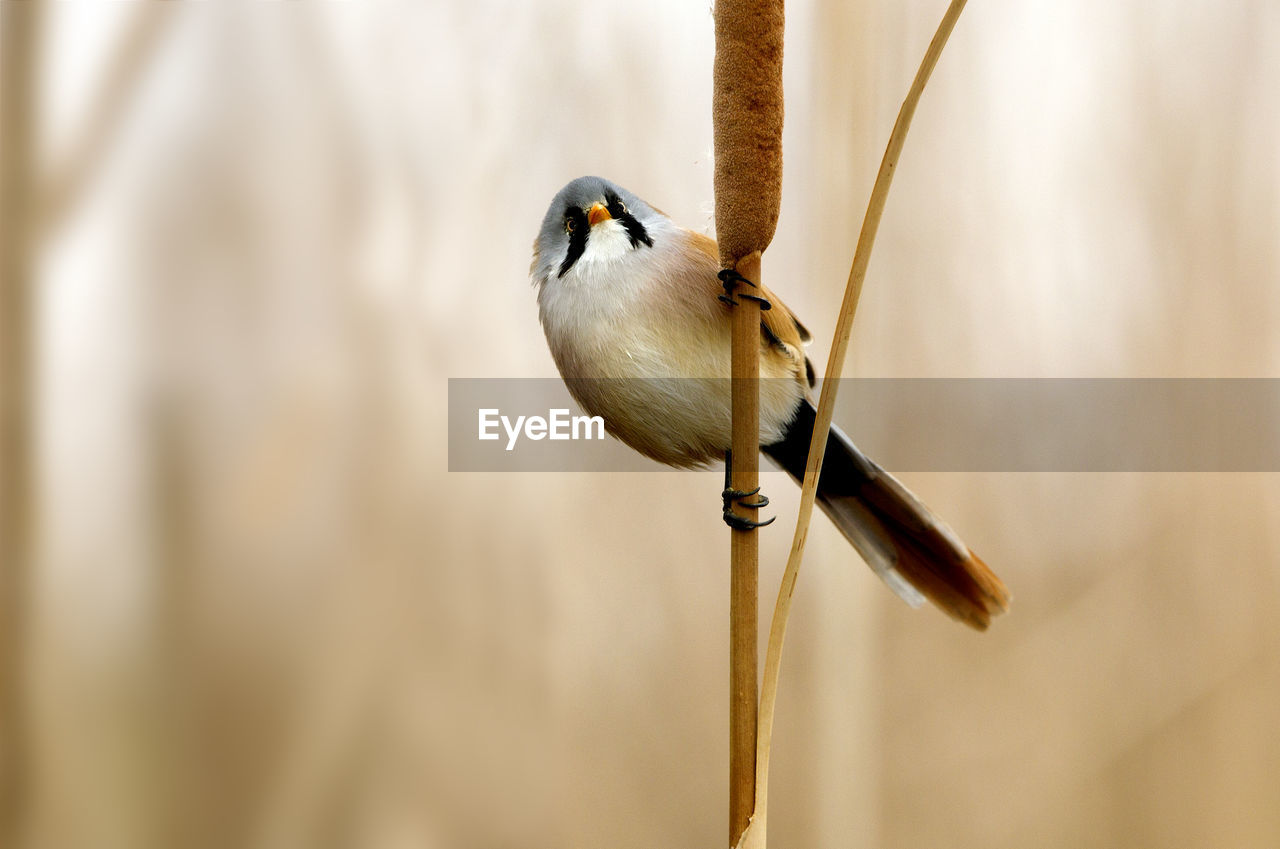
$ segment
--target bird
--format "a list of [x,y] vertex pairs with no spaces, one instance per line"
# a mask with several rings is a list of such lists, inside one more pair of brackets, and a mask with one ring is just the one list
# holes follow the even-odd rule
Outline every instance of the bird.
[[[760,298],[760,441],[762,453],[801,483],[817,414],[812,397],[815,370],[803,350],[812,336],[789,308],[763,284],[731,279],[737,274],[722,271],[715,239],[677,224],[663,212],[609,179],[586,175],[568,182],[552,199],[535,240],[529,277],[537,290],[538,316],[554,361],[572,397],[588,414],[601,417],[609,434],[657,462],[680,468],[702,468],[724,459],[731,444],[731,322],[734,282],[743,286],[740,296]],[[838,427],[831,426],[817,492],[817,503],[871,568],[901,598],[915,608],[927,600],[952,617],[981,631],[1009,606],[1010,594],[999,577],[937,516],[895,478],[863,454]]]

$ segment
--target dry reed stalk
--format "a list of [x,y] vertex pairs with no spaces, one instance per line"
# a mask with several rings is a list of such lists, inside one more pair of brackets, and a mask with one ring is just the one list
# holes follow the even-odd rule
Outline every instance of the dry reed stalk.
[[756,759],[756,808],[747,831],[737,845],[745,849],[761,849],[766,845],[769,759],[782,649],[793,596],[816,496],[817,483],[826,448],[826,435],[830,427],[836,394],[867,269],[892,180],[918,101],[967,0],[952,0],[927,50],[900,110],[871,193],[848,279],[821,391],[793,542],[779,590],[769,636],[759,710],[759,732]]
[[[773,238],[780,207],[781,179],[783,0],[720,0],[715,7],[715,55],[713,89],[716,220],[721,265],[758,285],[761,281],[761,255]],[[754,528],[731,530],[730,671],[730,793],[729,844],[734,845],[747,827],[754,805],[756,740],[757,736],[758,540]],[[732,476],[728,486],[747,493],[758,487],[759,455],[759,381],[760,304],[751,298],[740,298],[732,319]],[[759,510],[739,501],[731,507],[743,519],[755,520]]]
[[[746,827],[754,809],[757,727],[759,606],[758,601],[758,539],[755,530],[731,531],[730,632],[730,835],[731,845]],[[760,305],[751,299],[740,299],[732,319],[732,412],[733,430],[731,487],[740,491],[751,491],[759,485],[759,363]],[[747,279],[759,281],[761,270],[761,255],[755,251],[736,265],[736,270]],[[733,510],[748,519],[757,519],[758,509],[739,504]]]
[[27,757],[27,707],[24,692],[27,626],[27,604],[32,568],[35,481],[32,465],[32,302],[34,255],[33,208],[37,93],[38,49],[42,4],[0,3],[0,178],[0,846],[21,846],[30,772]]

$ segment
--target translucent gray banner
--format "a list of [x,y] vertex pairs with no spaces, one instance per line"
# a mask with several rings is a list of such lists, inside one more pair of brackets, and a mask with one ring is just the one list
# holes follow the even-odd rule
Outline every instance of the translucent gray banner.
[[[868,454],[888,470],[967,472],[1280,472],[1280,379],[936,379],[858,378],[842,380],[834,420]],[[659,470],[666,468],[641,456],[608,435],[600,436],[602,422],[590,422],[559,379],[463,379],[449,379],[449,470],[453,472],[568,471],[610,472]],[[730,381],[719,381],[727,398]],[[680,380],[664,380],[670,391]]]

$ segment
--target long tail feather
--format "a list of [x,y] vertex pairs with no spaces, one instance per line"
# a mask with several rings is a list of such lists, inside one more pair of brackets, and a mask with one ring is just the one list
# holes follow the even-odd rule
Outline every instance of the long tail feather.
[[[949,527],[905,487],[859,451],[838,428],[831,428],[818,489],[818,504],[871,567],[907,603],[918,607],[926,598],[952,617],[983,631],[992,617],[1006,611],[1011,597],[1001,580],[971,551]],[[761,450],[798,481],[802,482],[816,413],[810,402],[804,402],[782,441]]]

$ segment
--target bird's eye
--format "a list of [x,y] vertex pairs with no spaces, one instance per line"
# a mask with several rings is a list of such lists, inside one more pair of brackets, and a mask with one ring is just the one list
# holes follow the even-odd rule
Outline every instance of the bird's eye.
[[566,218],[564,226],[566,233],[572,235],[576,228],[576,222],[572,217]]
[[629,214],[629,209],[625,203],[619,200],[618,204],[623,214]]

